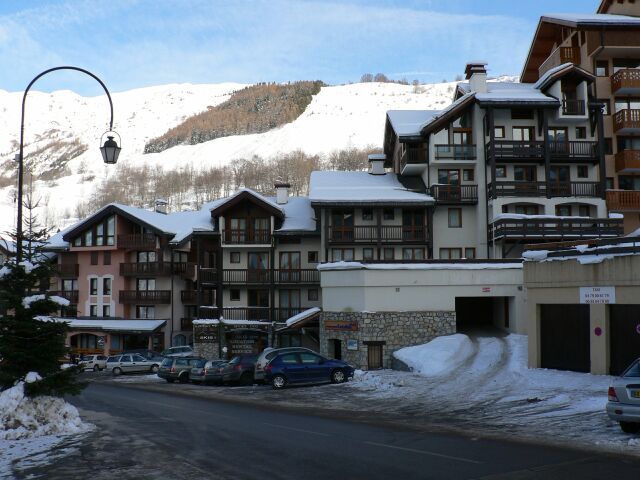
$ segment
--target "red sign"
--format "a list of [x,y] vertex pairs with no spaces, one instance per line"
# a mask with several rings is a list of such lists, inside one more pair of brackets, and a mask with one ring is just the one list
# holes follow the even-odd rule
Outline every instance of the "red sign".
[[358,326],[357,321],[324,321],[325,330],[342,331],[358,331]]
[[491,291],[491,287],[482,287],[482,292],[485,293],[490,293]]

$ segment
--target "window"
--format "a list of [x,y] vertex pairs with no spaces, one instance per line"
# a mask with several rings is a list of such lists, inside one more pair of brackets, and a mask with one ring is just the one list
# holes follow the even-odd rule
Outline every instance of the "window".
[[534,119],[533,110],[527,109],[517,109],[513,108],[515,109],[511,109],[511,118],[514,119]]
[[403,260],[424,260],[424,249],[422,248],[403,248]]
[[519,126],[517,127],[512,127],[512,139],[515,141],[531,141],[535,139],[534,131],[534,127],[525,127]]
[[298,355],[294,353],[289,353],[291,354],[286,354],[281,356],[279,361],[283,364],[298,364]]
[[110,278],[103,278],[103,290],[102,294],[105,295],[111,295],[111,285],[112,279]]
[[140,263],[146,263],[155,262],[157,257],[156,256],[156,252],[152,251],[140,251],[142,252],[137,252],[137,262]]
[[465,248],[465,258],[470,259],[475,259],[476,257],[476,249],[474,248]]
[[609,115],[611,114],[611,110],[610,103],[609,99],[598,99],[598,102],[603,104],[603,115]]
[[516,214],[527,215],[538,215],[539,213],[539,206],[537,205],[516,205],[515,208],[515,212]]
[[79,236],[75,238],[73,242],[73,246],[74,246],[78,247],[82,245],[82,238]]
[[173,251],[173,256],[172,254],[173,262],[176,263],[187,263],[188,259],[188,254],[187,252],[179,251]]
[[343,261],[354,261],[354,249],[341,249],[337,248],[332,250],[332,262]]
[[556,215],[559,216],[571,216],[571,206],[569,205],[557,205],[555,211],[556,209]]
[[93,234],[92,230],[87,230],[84,235],[84,245],[87,246],[92,246],[93,244]]
[[600,61],[596,61],[596,76],[601,77],[608,77],[609,75],[609,68],[608,61],[606,60],[598,60]]
[[155,318],[155,307],[153,306],[136,306],[136,318],[143,319],[151,319]]
[[474,170],[472,169],[464,169],[463,172],[463,180],[466,181],[474,181]]
[[383,253],[384,257],[383,257],[385,261],[392,260],[394,260],[395,256],[395,250],[396,249],[387,247],[386,249],[385,247]]
[[581,139],[586,139],[587,135],[587,132],[586,127],[576,127],[575,131],[575,135],[576,139],[580,140]]
[[578,211],[579,216],[584,217],[589,217],[590,215],[590,207],[587,205],[579,205],[579,213]]
[[89,316],[93,317],[97,317],[98,307],[97,305],[90,305],[89,310]]
[[611,138],[606,138],[604,139],[604,143],[605,149],[604,147],[605,152],[603,152],[607,155],[613,155],[612,140]]
[[640,190],[640,177],[636,176],[623,175],[619,175],[618,180],[619,189],[624,190],[633,190],[635,191]]
[[112,247],[115,243],[114,238],[115,240],[115,216],[112,216],[107,219],[107,238],[106,244]]
[[64,279],[62,283],[62,290],[65,291],[73,291],[78,290],[77,285],[77,280],[75,279]]
[[494,129],[494,135],[496,139],[504,139],[505,137],[505,127],[501,126],[495,126]]
[[460,171],[456,169],[438,169],[438,183],[445,185],[460,185]]
[[514,167],[514,181],[532,182],[536,181],[537,177],[536,172],[536,166],[528,165],[523,166],[519,165]]
[[298,354],[302,364],[312,365],[316,365],[320,364],[322,358],[314,354],[302,352]]
[[150,291],[155,290],[156,285],[155,283],[155,279],[138,278],[136,282],[136,290],[141,291]]
[[104,305],[103,308],[102,316],[105,317],[109,317],[111,316],[110,311],[110,305]]
[[240,301],[240,289],[230,289],[230,300],[233,301]]
[[502,165],[497,165],[496,168],[496,172],[495,174],[496,178],[506,178],[506,166]]
[[373,220],[373,209],[371,208],[363,208],[362,211],[362,220]]
[[363,260],[366,261],[370,261],[374,260],[373,248],[363,248]]
[[588,166],[584,165],[578,165],[577,168],[577,178],[588,178]]
[[96,226],[96,239],[95,245],[100,246],[104,245],[104,223],[101,223]]
[[107,251],[103,252],[103,265],[111,265],[111,253],[110,251]]
[[98,293],[98,279],[96,278],[91,278],[90,281],[90,295],[97,295]]
[[93,265],[98,265],[99,252],[97,251],[92,251],[90,255],[90,264]]
[[462,256],[462,249],[460,248],[440,248],[440,259],[460,259]]
[[395,209],[393,208],[384,208],[383,211],[383,219],[386,220],[394,220],[395,216]]
[[230,252],[230,263],[231,263],[235,264],[240,263],[240,252]]
[[308,301],[318,301],[319,297],[319,293],[318,289],[309,289],[308,292]]
[[309,251],[308,254],[308,263],[318,263],[319,259],[318,251]]
[[448,208],[448,228],[462,228],[462,210],[459,208]]

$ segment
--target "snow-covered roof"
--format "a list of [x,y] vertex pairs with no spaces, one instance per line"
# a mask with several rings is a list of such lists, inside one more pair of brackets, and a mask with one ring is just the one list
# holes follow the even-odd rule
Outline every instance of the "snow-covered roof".
[[370,264],[359,262],[347,262],[341,261],[321,264],[317,267],[319,271],[352,270],[489,270],[494,269],[498,270],[505,269],[521,269],[523,264],[514,262],[495,263],[491,262],[483,263],[476,262],[462,263],[442,263],[438,262],[428,263],[380,263]]
[[590,14],[568,13],[560,13],[558,14],[546,14],[541,17],[541,21],[566,24],[574,26],[610,26],[614,25],[619,26],[640,26],[640,18],[631,16],[608,14]]
[[438,110],[391,110],[387,112],[387,116],[392,127],[398,137],[419,136],[423,126],[441,112]]
[[[558,104],[558,100],[545,94],[536,87],[535,84],[528,83],[508,82],[487,82],[487,93],[475,93],[475,97],[479,102],[502,103],[533,103]],[[458,83],[458,87],[464,92],[470,93],[470,84],[467,82]]]
[[234,199],[241,194],[246,193],[250,194],[257,199],[280,211],[284,213],[284,209],[273,200],[268,197],[262,195],[249,188],[241,188],[230,196],[219,200],[215,207],[215,208],[219,208],[223,206]]
[[296,325],[296,324],[305,320],[312,316],[317,314],[322,310],[317,307],[313,307],[293,316],[286,320],[287,327],[291,327]]
[[193,320],[193,325],[217,325],[221,323],[224,325],[241,326],[259,326],[263,327],[270,324],[270,322],[253,320],[232,320],[222,318],[218,319],[199,319]]
[[366,172],[336,171],[315,171],[311,173],[310,184],[310,193],[309,197],[312,204],[414,204],[418,205],[432,204],[435,200],[427,194],[409,190],[402,185],[395,173],[387,173],[383,175],[372,175]]
[[125,319],[121,320],[117,319],[88,319],[66,318],[51,318],[56,321],[68,323],[70,329],[78,328],[85,329],[95,329],[107,331],[140,331],[151,332],[156,330],[166,324],[166,320],[132,319]]
[[284,210],[285,217],[282,226],[275,232],[297,232],[299,231],[312,232],[316,231],[316,222],[315,213],[312,207],[309,197],[289,197],[287,203],[279,206]]

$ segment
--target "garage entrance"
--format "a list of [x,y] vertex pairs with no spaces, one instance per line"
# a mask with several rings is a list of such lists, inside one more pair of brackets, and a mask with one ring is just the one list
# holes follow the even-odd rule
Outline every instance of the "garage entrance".
[[631,362],[640,356],[640,305],[609,305],[610,311],[610,375],[619,375],[629,366]]
[[541,367],[545,368],[583,372],[590,372],[590,348],[589,305],[571,304],[542,304],[540,308],[540,329]]
[[509,297],[456,297],[455,301],[456,311],[456,332],[471,332],[485,329],[504,328],[509,328]]

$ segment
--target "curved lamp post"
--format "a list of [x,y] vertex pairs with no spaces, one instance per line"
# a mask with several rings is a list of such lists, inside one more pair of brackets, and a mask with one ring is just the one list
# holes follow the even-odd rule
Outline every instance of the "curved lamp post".
[[[88,75],[96,80],[103,88],[107,96],[110,106],[110,118],[109,131],[104,133],[113,133],[117,135],[113,130],[113,103],[109,92],[102,80],[92,73],[82,68],[71,66],[61,66],[52,68],[42,72],[32,79],[25,90],[22,101],[21,125],[20,138],[18,176],[18,206],[17,219],[16,242],[16,263],[18,264],[22,261],[23,239],[23,217],[22,213],[23,175],[24,166],[23,161],[24,137],[24,125],[26,98],[29,91],[35,82],[43,76],[51,72],[61,70],[71,70],[80,72]],[[121,148],[115,140],[113,135],[108,135],[108,138],[100,148],[104,163],[109,164],[116,164]]]

